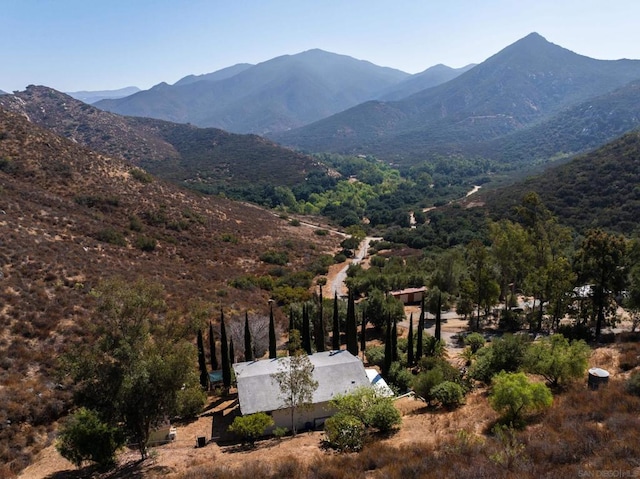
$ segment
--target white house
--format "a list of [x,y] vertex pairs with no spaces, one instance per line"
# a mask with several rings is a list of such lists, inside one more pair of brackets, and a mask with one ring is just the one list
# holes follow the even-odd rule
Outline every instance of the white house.
[[[313,395],[312,407],[308,409],[297,409],[294,414],[294,419],[297,429],[319,426],[336,411],[328,404],[332,398],[349,393],[359,387],[371,385],[362,361],[345,350],[314,353],[309,358],[313,366],[313,377],[319,384]],[[276,427],[291,428],[291,408],[284,408],[279,385],[271,376],[289,362],[289,356],[281,358],[238,363],[233,365],[236,378],[240,411],[244,415],[262,412],[272,415]]]

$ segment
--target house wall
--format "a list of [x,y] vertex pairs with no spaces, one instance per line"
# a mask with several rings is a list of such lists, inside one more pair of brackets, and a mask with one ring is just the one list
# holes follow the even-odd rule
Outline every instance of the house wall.
[[[336,409],[331,406],[329,402],[315,404],[309,409],[297,408],[294,414],[294,421],[296,425],[296,429],[300,431],[305,429],[307,422],[311,424],[312,428],[320,427],[324,422],[324,420],[337,412]],[[266,434],[272,434],[274,427],[284,427],[291,430],[291,408],[275,410],[271,414],[275,424],[272,428],[265,431]]]

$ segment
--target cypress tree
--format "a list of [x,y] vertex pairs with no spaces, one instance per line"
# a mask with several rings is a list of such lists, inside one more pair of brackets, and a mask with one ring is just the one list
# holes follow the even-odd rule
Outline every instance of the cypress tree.
[[417,362],[422,358],[423,354],[423,337],[424,327],[425,313],[424,292],[423,294],[421,304],[421,310],[418,322],[417,338],[417,342],[415,360]]
[[233,339],[231,336],[230,341],[229,351],[230,359],[230,363],[232,364],[236,362],[235,359],[235,353]]
[[410,316],[410,321],[407,342],[407,362],[410,367],[414,365],[414,358],[413,335],[413,312]]
[[253,348],[252,341],[251,332],[249,326],[248,318],[248,314],[249,313],[245,312],[245,320],[244,337],[245,357],[245,361],[254,361],[253,351],[252,346]]
[[275,329],[275,325],[273,313],[273,304],[270,300],[270,309],[269,332],[269,358],[274,360],[277,356],[276,336]]
[[312,354],[311,339],[310,327],[309,320],[308,308],[306,304],[303,304],[302,311],[302,344],[303,348],[307,354]]
[[209,389],[209,375],[207,370],[202,331],[199,329],[197,333],[197,340],[198,360],[200,372],[200,383],[204,391]]
[[295,327],[294,314],[293,307],[290,306],[289,309],[289,334],[293,329],[297,329]]
[[442,294],[443,293],[439,292],[437,304],[437,307],[435,323],[435,337],[436,341],[440,341],[441,339],[441,320],[442,298]]
[[338,305],[337,292],[334,292],[333,320],[332,345],[332,350],[340,350],[340,325],[338,311]]
[[347,321],[346,327],[347,331],[347,349],[352,355],[357,356],[358,354],[357,327],[355,308],[354,296],[352,291],[350,290],[348,294]]
[[225,325],[224,321],[224,317],[222,309],[221,310],[220,326],[221,330],[220,334],[221,348],[221,358],[222,368],[223,384],[224,388],[228,391],[231,386],[231,368],[228,345]]
[[392,345],[391,334],[392,328],[390,314],[387,315],[386,326],[385,351],[383,364],[382,369],[383,376],[388,377],[388,375],[392,361]]
[[213,330],[213,326],[210,320],[209,325],[209,336],[210,358],[211,364],[213,372],[218,370],[218,363],[216,355],[215,339]]
[[361,344],[360,348],[363,354],[363,362],[364,360],[365,353],[366,347],[366,326],[367,322],[366,313],[366,309],[367,308],[363,307],[362,315],[361,334]]
[[392,360],[393,362],[398,361],[397,335],[397,321],[396,317],[394,317],[393,322],[391,342],[392,352]]
[[325,351],[323,311],[322,308],[322,297],[320,297],[317,319],[314,323],[314,341],[316,352],[323,352]]

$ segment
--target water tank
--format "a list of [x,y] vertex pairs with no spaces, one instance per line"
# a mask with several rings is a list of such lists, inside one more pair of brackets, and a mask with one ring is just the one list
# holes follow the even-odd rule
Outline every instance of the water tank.
[[603,369],[599,368],[591,368],[588,372],[588,385],[591,390],[597,390],[601,384],[605,384],[608,382],[610,374],[609,372]]

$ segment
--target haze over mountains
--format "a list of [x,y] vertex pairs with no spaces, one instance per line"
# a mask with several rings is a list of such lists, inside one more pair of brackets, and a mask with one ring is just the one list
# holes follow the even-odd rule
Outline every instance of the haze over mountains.
[[149,90],[118,100],[105,100],[96,104],[99,108],[124,115],[145,116],[180,122],[187,122],[204,127],[215,127],[239,133],[263,133],[286,130],[313,122],[373,98],[410,75],[401,71],[377,66],[370,63],[316,49],[293,55],[284,55],[256,65],[240,65],[199,77],[186,77],[172,86],[162,83]]
[[[506,48],[484,62],[450,81],[394,102],[370,101],[300,129],[272,135],[273,138],[285,144],[309,151],[325,151],[374,154],[386,159],[407,163],[433,153],[441,154],[456,151],[473,153],[478,143],[500,138],[547,120],[568,108],[615,90],[640,77],[640,60],[602,61],[582,56],[548,42],[538,34],[533,33]],[[614,108],[610,114],[615,117],[618,113]]]
[[92,91],[88,91],[66,92],[69,96],[88,104],[94,103],[104,99],[115,99],[125,97],[136,93],[140,91],[139,87],[130,86],[115,90]]

